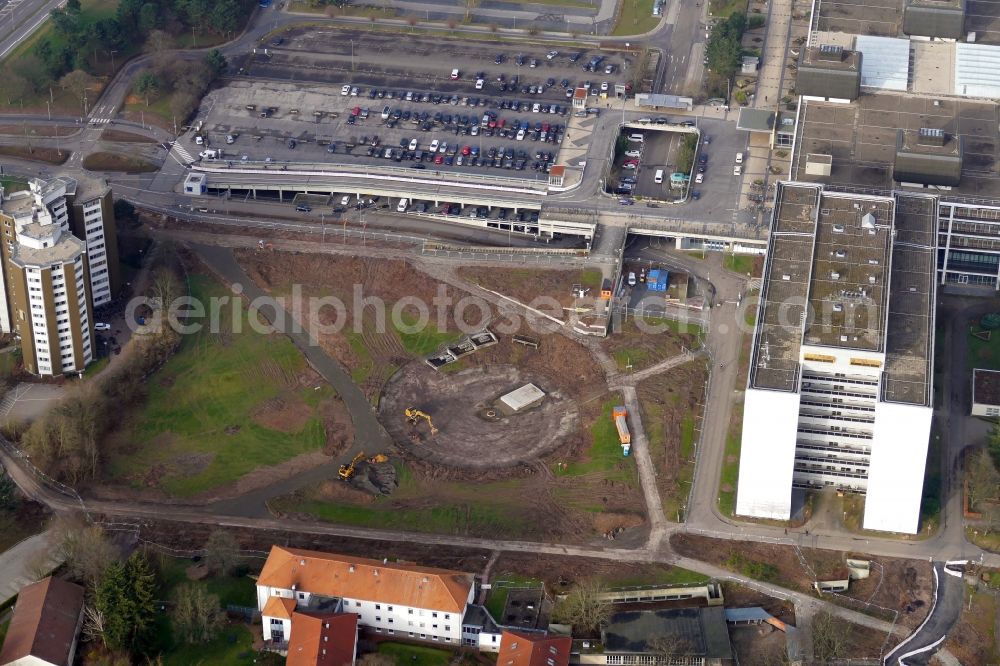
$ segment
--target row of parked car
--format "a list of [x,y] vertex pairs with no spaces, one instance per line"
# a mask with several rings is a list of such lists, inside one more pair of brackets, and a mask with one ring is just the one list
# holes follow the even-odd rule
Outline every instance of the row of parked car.
[[548,173],[553,165],[555,156],[553,152],[543,151],[535,151],[532,158],[532,152],[505,147],[492,147],[487,150],[482,150],[477,146],[457,146],[435,140],[425,149],[421,148],[418,140],[403,138],[398,147],[372,146],[366,150],[369,157],[379,157],[397,162],[412,162],[411,168],[426,169],[428,164],[465,167],[499,168],[517,170],[524,170],[530,168],[535,171]]

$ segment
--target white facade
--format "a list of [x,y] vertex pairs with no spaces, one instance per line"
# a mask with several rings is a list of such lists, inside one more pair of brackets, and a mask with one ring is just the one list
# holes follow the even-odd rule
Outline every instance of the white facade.
[[82,239],[86,242],[90,273],[91,291],[94,308],[109,303],[112,297],[105,234],[105,222],[102,209],[102,198],[97,198],[82,204],[85,233],[86,237]]
[[[461,645],[463,609],[460,613],[453,610],[419,608],[387,604],[381,601],[344,598],[338,612],[357,613],[359,626],[369,628],[377,633],[412,639]],[[313,599],[311,593],[305,590],[284,589],[257,585],[258,607],[263,610],[270,597],[277,596],[295,600],[297,610],[308,610]],[[271,640],[271,617],[264,617],[264,640]],[[289,636],[290,621],[283,622],[284,636]],[[471,603],[474,591],[473,586],[465,603]]]
[[881,402],[876,406],[875,425],[864,517],[864,529],[913,534],[918,531],[926,460],[933,409],[929,407]]
[[787,521],[791,514],[791,493],[796,443],[796,421],[799,409],[799,394],[791,392],[782,392],[749,388],[745,395],[742,440],[736,510],[736,514]]

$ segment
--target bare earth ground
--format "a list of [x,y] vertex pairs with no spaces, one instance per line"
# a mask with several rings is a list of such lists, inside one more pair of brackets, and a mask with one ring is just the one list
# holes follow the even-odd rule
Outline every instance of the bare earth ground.
[[[320,345],[347,368],[379,408],[380,419],[396,441],[400,484],[391,496],[377,498],[335,481],[301,494],[298,500],[273,502],[271,507],[285,515],[298,515],[301,506],[333,521],[360,520],[347,507],[356,506],[377,512],[372,521],[392,520],[386,513],[433,517],[442,524],[420,523],[427,529],[485,536],[509,535],[584,541],[621,528],[636,529],[646,522],[633,460],[622,458],[592,460],[589,451],[595,440],[589,426],[602,416],[605,401],[611,400],[599,368],[585,346],[563,335],[533,331],[524,320],[513,326],[505,315],[485,301],[467,308],[463,320],[472,328],[489,321],[500,343],[473,353],[438,373],[405,348],[390,322],[380,331],[374,307],[367,305],[359,316],[360,332],[352,329],[355,320],[354,285],[359,285],[364,296],[381,298],[389,309],[406,296],[431,304],[441,294],[456,302],[469,295],[432,277],[407,262],[341,256],[244,251],[236,254],[253,279],[276,295],[291,294],[293,284],[302,285],[302,301],[313,295],[336,296],[345,303],[347,330],[319,336]],[[549,394],[543,405],[492,423],[480,417],[480,410],[500,395],[531,381]],[[417,407],[430,413],[441,433],[431,438],[425,422],[412,429],[402,416],[405,407]],[[537,351],[512,342],[511,332],[522,332],[541,340]],[[440,331],[457,332],[456,309],[448,305]],[[335,312],[324,308],[318,321],[329,324]]]
[[996,636],[997,616],[1000,611],[1000,596],[986,592],[977,592],[969,604],[969,589],[967,586],[961,615],[958,622],[953,627],[944,645],[962,664],[995,664],[1000,662],[1000,636]]
[[[586,302],[598,297],[602,273],[598,269],[576,270],[513,268],[505,270],[498,270],[486,267],[460,267],[456,272],[460,277],[485,288],[501,293],[522,303],[531,305],[553,316],[562,318],[563,312],[557,311],[557,307],[585,306]],[[591,290],[583,299],[578,298],[572,292],[575,285]]]
[[691,350],[700,346],[694,325],[686,329],[681,325],[670,324],[669,329],[659,334],[644,332],[639,329],[633,318],[626,318],[608,337],[601,340],[601,345],[615,360],[620,370],[624,371],[627,365],[631,365],[631,371],[638,371],[681,353],[685,350]]
[[[475,367],[455,373],[443,374],[418,361],[414,361],[398,372],[388,384],[380,402],[380,418],[398,446],[409,454],[435,463],[458,468],[481,469],[516,466],[543,456],[559,447],[563,439],[577,427],[578,414],[574,404],[544,377],[529,375],[512,366]],[[498,397],[531,382],[547,394],[541,405],[505,417],[495,404]],[[405,409],[414,406],[432,414],[439,433],[427,438],[423,422],[415,429],[401,417]],[[486,413],[496,413],[495,418],[487,418]]]
[[[676,534],[671,536],[671,544],[679,553],[750,575],[748,571],[740,569],[736,564],[740,557],[745,566],[768,565],[774,567],[772,580],[786,587],[808,593],[813,592],[812,583],[816,580],[828,580],[846,577],[844,558],[851,555],[832,551],[801,548],[802,561],[792,547],[751,542],[722,540],[686,534]],[[933,583],[930,563],[917,560],[881,558],[858,555],[858,559],[866,559],[873,563],[871,576],[867,580],[852,581],[848,592],[839,595],[825,594],[823,599],[891,621],[893,616],[865,603],[900,612],[898,622],[912,629],[920,624],[930,607]],[[812,575],[803,565],[803,559],[816,575]]]

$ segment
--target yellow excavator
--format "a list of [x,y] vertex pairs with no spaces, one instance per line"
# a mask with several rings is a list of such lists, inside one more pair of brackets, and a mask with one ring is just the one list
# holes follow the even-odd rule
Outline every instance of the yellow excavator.
[[349,464],[342,464],[339,469],[338,473],[341,479],[348,480],[354,476],[355,472],[355,468],[358,463],[365,459],[365,452],[359,452],[352,460]]
[[405,408],[405,415],[408,423],[413,426],[416,426],[420,418],[425,419],[429,427],[431,435],[437,434],[439,431],[434,425],[430,415],[422,411],[415,408]]
[[380,453],[368,459],[368,464],[379,464],[383,463],[388,462],[389,458],[387,455]]

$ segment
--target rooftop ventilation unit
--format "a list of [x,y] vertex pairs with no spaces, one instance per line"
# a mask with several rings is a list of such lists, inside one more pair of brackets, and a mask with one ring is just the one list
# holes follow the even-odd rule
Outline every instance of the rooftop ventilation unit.
[[920,128],[918,131],[918,143],[922,145],[942,146],[945,144],[946,136],[944,131],[940,129],[930,128]]
[[840,45],[824,44],[819,47],[818,59],[826,61],[841,61],[843,57],[843,49]]

